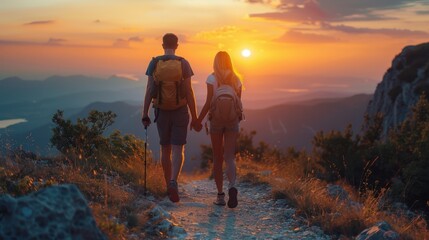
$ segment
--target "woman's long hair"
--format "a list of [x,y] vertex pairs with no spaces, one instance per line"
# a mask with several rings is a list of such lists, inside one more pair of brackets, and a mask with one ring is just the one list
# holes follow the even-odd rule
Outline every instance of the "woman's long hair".
[[234,70],[231,59],[228,53],[224,51],[219,51],[216,55],[214,59],[213,67],[215,76],[217,81],[218,81],[219,85],[229,85],[233,87],[237,92],[239,87],[238,81],[239,82],[240,80],[241,83],[241,78],[238,73]]

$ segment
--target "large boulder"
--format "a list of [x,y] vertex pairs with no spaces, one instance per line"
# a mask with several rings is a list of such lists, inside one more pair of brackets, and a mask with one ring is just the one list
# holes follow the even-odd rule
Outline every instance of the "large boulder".
[[414,46],[407,46],[392,60],[392,65],[385,74],[382,81],[377,86],[374,95],[367,108],[367,112],[369,116],[373,116],[379,112],[384,115],[382,137],[385,138],[391,128],[398,126],[409,114],[423,92],[429,95],[429,43],[425,43]]
[[0,239],[18,239],[22,240],[31,239],[42,239],[46,240],[53,239],[73,239],[90,240],[107,239],[97,227],[91,212],[83,195],[75,185],[68,184],[49,187],[22,197],[14,198],[9,195],[0,195]]

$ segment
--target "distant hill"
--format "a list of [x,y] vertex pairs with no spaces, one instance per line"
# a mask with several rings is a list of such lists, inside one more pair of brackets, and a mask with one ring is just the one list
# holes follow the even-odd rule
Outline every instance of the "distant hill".
[[[44,99],[49,99],[56,98],[61,96],[87,92],[100,92],[109,91],[113,92],[122,91],[125,89],[143,88],[145,85],[145,81],[135,81],[120,77],[113,76],[107,79],[96,78],[80,75],[74,75],[72,76],[53,76],[41,81],[35,80],[24,80],[17,77],[12,77],[0,80],[0,105],[24,102],[31,102],[35,103]],[[134,96],[128,95],[128,98],[137,98]]]
[[289,146],[293,146],[299,149],[310,149],[313,136],[318,131],[344,130],[349,123],[352,124],[354,132],[359,132],[362,124],[365,111],[372,95],[368,94],[361,94],[343,98],[332,98],[311,100],[280,105],[261,110],[256,110],[246,111],[246,120],[241,124],[244,129],[257,131],[256,140],[264,141],[281,149]]
[[[285,149],[291,145],[299,149],[310,149],[313,136],[318,131],[343,130],[350,122],[353,126],[354,130],[358,132],[362,124],[365,110],[372,95],[362,94],[343,98],[330,98],[284,104],[260,110],[245,110],[246,120],[240,125],[248,132],[256,129],[257,133],[255,137],[256,142],[263,141],[280,149]],[[118,129],[125,134],[133,134],[143,139],[145,135],[140,121],[141,115],[141,104],[121,102],[106,103],[98,102],[89,105],[69,118],[73,119],[86,117],[88,112],[93,109],[104,111],[111,110],[117,114],[116,121],[108,132]],[[18,135],[14,134],[16,142],[20,142],[31,149],[43,152],[47,149],[53,125],[50,123]],[[199,133],[193,131],[189,132],[188,141],[186,148],[187,160],[185,164],[185,169],[192,169],[199,165],[200,145],[211,143],[204,130]],[[148,129],[148,138],[149,148],[154,152],[155,156],[159,156],[158,136],[155,125],[151,125]],[[21,123],[9,128],[9,133],[13,133],[14,129],[20,128]]]
[[103,102],[122,101],[141,102],[144,96],[146,81],[135,81],[124,78],[113,76],[107,79],[96,78],[79,75],[73,76],[53,76],[42,81],[32,80],[25,80],[15,77],[7,78],[0,81],[0,120],[22,118],[28,120],[27,124],[22,124],[10,130],[18,132],[25,132],[47,124],[57,109],[65,110],[68,115],[76,114],[84,107],[94,102]]

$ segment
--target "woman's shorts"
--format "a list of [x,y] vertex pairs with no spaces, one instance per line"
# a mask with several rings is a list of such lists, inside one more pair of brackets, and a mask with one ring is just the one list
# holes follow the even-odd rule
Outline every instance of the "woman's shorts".
[[219,124],[212,121],[210,121],[210,133],[217,133],[234,132],[239,132],[239,122],[228,124]]

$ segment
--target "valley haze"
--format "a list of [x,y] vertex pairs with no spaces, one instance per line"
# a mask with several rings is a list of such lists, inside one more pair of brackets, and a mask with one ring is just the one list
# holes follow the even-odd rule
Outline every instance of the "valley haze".
[[[0,120],[4,123],[16,119],[26,119],[0,130],[0,140],[10,148],[17,148],[21,145],[24,150],[31,151],[41,154],[56,154],[56,150],[52,149],[49,144],[52,126],[51,118],[58,109],[64,110],[65,117],[74,120],[86,117],[90,110],[107,111],[111,110],[117,114],[116,122],[107,130],[107,134],[116,129],[120,130],[123,134],[133,134],[144,139],[144,131],[140,122],[142,103],[146,84],[146,80],[131,80],[123,77],[113,76],[107,79],[98,78],[81,75],[72,76],[53,76],[41,81],[24,80],[17,77],[12,77],[0,80]],[[311,144],[311,139],[316,131],[342,130],[351,122],[355,130],[359,130],[371,94],[359,94],[351,92],[336,92],[324,91],[289,93],[273,90],[271,95],[266,91],[266,97],[258,95],[251,89],[243,91],[246,120],[241,125],[246,132],[256,131],[255,142],[263,141],[284,151],[288,147],[295,147],[299,149],[308,149]],[[203,131],[199,133],[190,131],[186,148],[188,160],[185,164],[185,169],[193,169],[198,166],[200,155],[200,144],[209,144],[209,137]],[[158,138],[155,125],[148,128],[149,142],[149,148],[157,159],[159,155]],[[195,87],[194,91],[197,97],[197,103],[200,107],[204,101],[205,89]]]

